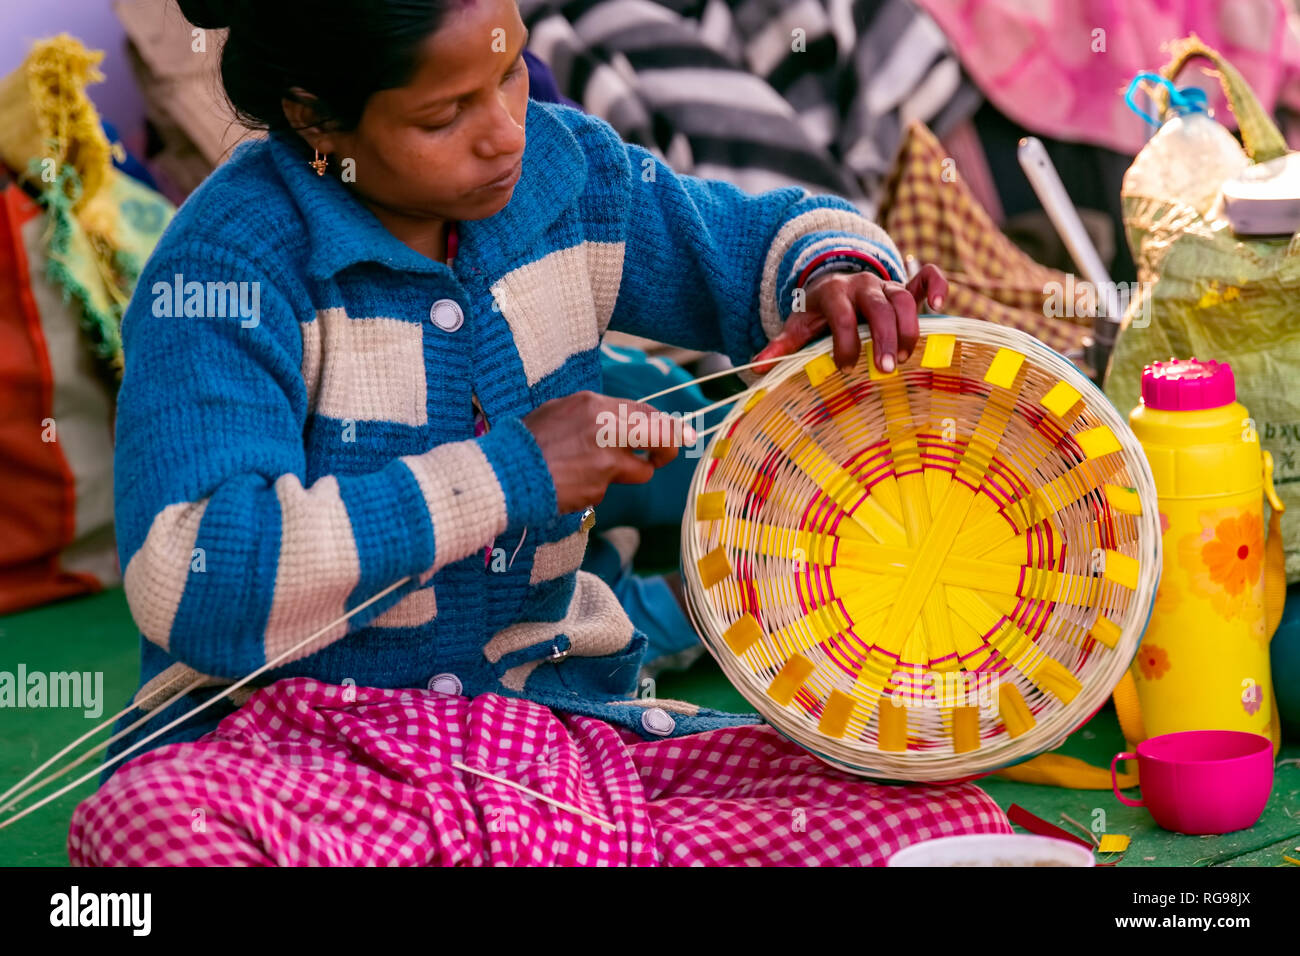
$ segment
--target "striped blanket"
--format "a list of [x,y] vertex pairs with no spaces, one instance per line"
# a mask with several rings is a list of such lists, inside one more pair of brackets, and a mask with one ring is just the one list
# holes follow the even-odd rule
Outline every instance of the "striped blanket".
[[941,30],[908,0],[520,0],[520,10],[531,31],[530,47],[552,67],[562,92],[613,125],[623,138],[658,153],[678,172],[728,181],[753,192],[794,184],[847,197],[869,214],[909,121],[921,119],[940,136],[973,113],[981,98],[963,74]]

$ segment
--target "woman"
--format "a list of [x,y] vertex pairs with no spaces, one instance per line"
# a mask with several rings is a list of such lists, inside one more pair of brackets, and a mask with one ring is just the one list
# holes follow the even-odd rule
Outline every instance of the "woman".
[[[153,705],[196,675],[204,683],[112,749],[111,757],[267,661],[278,661],[238,711],[224,701],[137,749],[74,814],[69,850],[74,863],[547,863],[874,862],[925,834],[1010,830],[999,809],[974,786],[922,790],[876,787],[822,765],[753,718],[631,696],[646,644],[603,581],[579,570],[593,511],[612,482],[646,482],[681,443],[651,407],[599,396],[598,338],[610,327],[744,360],[790,354],[829,326],[841,367],[859,361],[858,316],[869,321],[884,372],[917,343],[917,302],[939,306],[946,284],[930,266],[906,285],[894,244],[845,201],[789,188],[752,197],[727,184],[677,175],[643,149],[622,143],[605,123],[566,107],[530,102],[521,55],[528,36],[512,0],[319,0],[304,19],[291,4],[181,1],[196,26],[231,28],[222,63],[226,91],[242,118],[272,135],[240,150],[185,203],[149,263],[123,325],[127,367],[119,403],[116,468],[118,532],[128,600],[141,633],[143,687],[136,699]],[[640,450],[601,441],[601,416],[621,409],[665,426]],[[412,581],[340,624],[345,614],[409,575]]]

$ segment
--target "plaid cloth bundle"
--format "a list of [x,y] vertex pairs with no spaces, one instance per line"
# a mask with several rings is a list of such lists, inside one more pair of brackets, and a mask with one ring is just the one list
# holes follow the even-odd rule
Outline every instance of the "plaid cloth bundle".
[[981,319],[1025,331],[1064,354],[1083,348],[1083,338],[1091,333],[1092,322],[1086,302],[1065,301],[1065,296],[1075,297],[1080,284],[1068,280],[1065,274],[1039,265],[1005,237],[963,183],[959,169],[934,134],[920,122],[911,124],[885,189],[879,221],[904,255],[940,266],[951,284],[946,309],[949,313]]

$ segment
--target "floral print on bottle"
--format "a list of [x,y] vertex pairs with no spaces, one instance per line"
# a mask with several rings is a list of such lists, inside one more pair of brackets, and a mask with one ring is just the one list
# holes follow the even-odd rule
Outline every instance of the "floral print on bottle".
[[1153,644],[1144,642],[1139,649],[1136,659],[1143,678],[1147,680],[1154,680],[1158,679],[1168,672],[1171,666],[1168,654],[1166,650]]
[[1215,612],[1226,620],[1246,620],[1252,623],[1252,636],[1265,644],[1263,606],[1264,543],[1262,519],[1259,514],[1235,509],[1218,509],[1198,512],[1200,531],[1181,536],[1178,543],[1178,561],[1189,577],[1189,582],[1194,592],[1208,599]]

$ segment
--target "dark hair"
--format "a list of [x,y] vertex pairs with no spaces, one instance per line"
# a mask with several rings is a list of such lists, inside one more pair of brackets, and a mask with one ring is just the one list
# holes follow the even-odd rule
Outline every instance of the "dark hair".
[[[177,0],[183,14],[193,25],[209,29],[230,28],[221,59],[222,85],[240,120],[249,127],[280,131],[293,129],[283,113],[282,99],[305,101],[315,109],[320,125],[349,130],[356,127],[370,97],[376,92],[405,85],[415,71],[420,43],[439,28],[455,0],[201,0]],[[310,100],[293,94],[295,87],[305,91]]]

